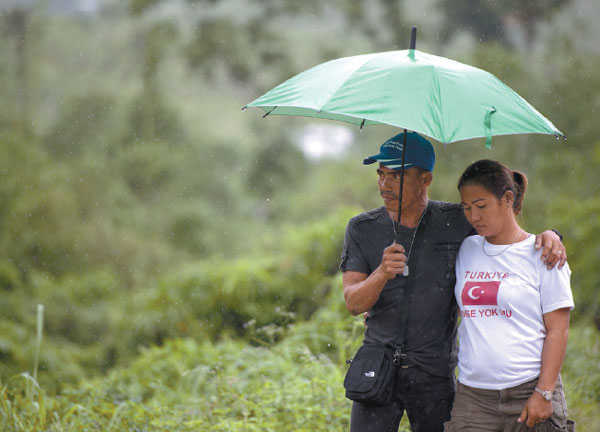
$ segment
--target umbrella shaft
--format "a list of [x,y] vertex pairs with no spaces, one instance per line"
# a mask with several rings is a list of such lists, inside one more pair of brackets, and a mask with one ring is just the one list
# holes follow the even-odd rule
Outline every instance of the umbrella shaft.
[[402,159],[400,177],[400,186],[398,204],[398,215],[396,225],[397,223],[396,236],[396,243],[400,243],[399,234],[399,227],[401,223],[402,206],[403,194],[403,188],[405,168],[405,161],[407,149],[407,131],[408,130],[404,129],[403,143],[402,152]]

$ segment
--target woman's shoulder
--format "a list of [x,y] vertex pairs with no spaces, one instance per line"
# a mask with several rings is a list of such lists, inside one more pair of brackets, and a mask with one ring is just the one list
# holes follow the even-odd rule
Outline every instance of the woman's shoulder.
[[459,261],[474,259],[478,256],[481,251],[481,247],[482,237],[478,235],[472,235],[465,238],[462,242],[459,249],[457,257]]
[[476,235],[472,235],[465,238],[461,245],[461,250],[469,250],[475,247],[479,247],[479,246],[483,240],[483,237],[479,235],[475,234]]
[[531,233],[526,239],[516,243],[514,248],[514,252],[518,253],[523,258],[528,258],[532,260],[539,267],[545,267],[545,265],[541,259],[541,255],[544,250],[541,248],[536,250],[535,245],[536,236]]

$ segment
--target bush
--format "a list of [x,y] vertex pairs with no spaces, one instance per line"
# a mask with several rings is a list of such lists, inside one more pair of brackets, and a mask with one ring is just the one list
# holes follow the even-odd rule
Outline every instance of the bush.
[[[121,361],[134,357],[140,348],[163,344],[165,340],[180,337],[215,340],[229,336],[246,337],[256,344],[273,343],[282,339],[288,332],[288,324],[307,320],[329,300],[341,248],[344,227],[349,215],[337,213],[317,224],[292,229],[269,255],[247,257],[231,261],[215,258],[179,268],[156,280],[141,282],[129,290],[117,271],[106,268],[84,273],[53,276],[42,272],[30,271],[28,278],[2,304],[2,325],[8,329],[5,336],[0,338],[0,355],[7,360],[0,371],[4,377],[30,369],[30,346],[22,340],[33,333],[36,304],[46,305],[44,342],[64,346],[64,353],[53,358],[42,358],[40,377],[42,382],[73,382],[73,377],[60,367],[49,367],[56,362],[84,368],[92,374],[104,371]],[[12,286],[20,281],[7,266],[4,273]],[[334,289],[337,298],[341,298],[341,289],[338,285]],[[14,333],[25,335],[20,338],[7,336]],[[56,372],[61,376],[61,381],[50,375]]]
[[585,431],[600,431],[600,418],[598,414],[600,410],[600,375],[598,367],[598,360],[600,356],[600,334],[591,323],[583,322],[571,328],[569,338],[567,354],[561,373],[564,381],[566,399],[570,418],[576,421],[578,430]]
[[36,430],[40,431],[111,430],[197,431],[272,431],[291,430],[300,431],[343,430],[348,428],[350,403],[345,399],[342,384],[344,371],[325,356],[315,355],[304,345],[282,344],[272,348],[251,347],[240,342],[224,341],[216,345],[206,342],[199,344],[189,338],[166,342],[165,346],[144,350],[130,367],[113,370],[105,377],[84,382],[79,386],[65,389],[60,396],[51,397],[40,391],[33,402],[26,397],[25,380],[20,378],[14,380],[0,392],[0,417],[8,431]]
[[194,335],[189,329],[201,327],[203,333],[208,334],[213,340],[225,334],[241,336],[247,334],[250,327],[255,329],[273,324],[280,327],[291,321],[308,319],[325,301],[330,291],[332,276],[338,272],[337,268],[343,240],[343,231],[349,216],[349,211],[334,214],[317,224],[291,230],[270,254],[253,255],[233,261],[221,258],[208,260],[173,271],[145,289],[137,290],[135,304],[143,310],[161,310],[161,322],[155,329],[166,337]]

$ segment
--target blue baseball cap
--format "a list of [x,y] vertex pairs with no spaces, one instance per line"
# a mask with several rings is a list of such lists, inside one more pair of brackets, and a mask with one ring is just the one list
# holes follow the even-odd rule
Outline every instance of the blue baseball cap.
[[[432,144],[425,138],[414,132],[409,132],[406,137],[408,150],[405,160],[405,168],[419,167],[428,171],[432,172],[435,164],[435,154]],[[362,161],[366,165],[378,162],[391,169],[401,170],[404,136],[403,132],[389,139],[381,145],[379,154],[367,157]]]

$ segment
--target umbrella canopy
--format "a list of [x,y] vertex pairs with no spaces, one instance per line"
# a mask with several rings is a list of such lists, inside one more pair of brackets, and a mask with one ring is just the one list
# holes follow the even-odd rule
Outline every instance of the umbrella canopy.
[[[491,136],[530,133],[550,134],[565,137],[555,126],[524,99],[493,75],[483,70],[455,61],[415,50],[417,28],[413,26],[408,50],[393,51],[342,58],[321,64],[294,76],[244,107],[260,107],[268,114],[312,117],[342,121],[359,125],[384,124],[405,128],[401,167],[400,195],[398,205],[398,217],[394,227],[401,222],[403,185],[407,142],[407,130],[415,131],[445,144],[466,139],[485,137],[487,148],[491,146]],[[399,241],[398,229],[395,240]]]
[[467,139],[485,137],[487,146],[491,144],[491,137],[497,135],[536,133],[564,136],[553,124],[524,99],[493,75],[483,70],[442,57],[429,54],[413,49],[362,55],[337,59],[318,65],[291,78],[244,107],[259,107],[269,115],[288,115],[312,117],[342,121],[358,125],[387,124],[418,132],[444,144]]

